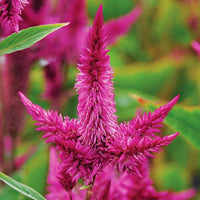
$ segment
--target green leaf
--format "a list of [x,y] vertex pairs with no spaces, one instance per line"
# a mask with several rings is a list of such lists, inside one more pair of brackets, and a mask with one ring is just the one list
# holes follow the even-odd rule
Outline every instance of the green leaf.
[[149,95],[162,95],[162,92],[165,91],[169,92],[171,89],[170,84],[171,82],[172,84],[175,79],[176,69],[175,71],[174,63],[170,63],[165,60],[160,60],[156,63],[157,62],[152,62],[151,64],[147,65],[142,63],[142,64],[138,63],[132,64],[121,69],[117,69],[115,73],[115,79],[114,77],[115,84],[115,88],[118,87],[123,89],[127,89],[136,90]]
[[92,185],[84,185],[79,189],[81,190],[88,189],[92,188]]
[[0,55],[2,55],[12,53],[16,51],[22,50],[28,48],[34,44],[35,43],[42,39],[49,34],[60,28],[69,24],[70,23],[60,23],[58,24],[42,25],[28,28],[23,30],[19,31],[19,33],[14,33],[6,38],[0,42]]
[[[164,122],[166,124],[174,130],[178,132],[195,147],[199,150],[200,150],[200,127],[199,123],[200,115],[200,106],[186,106],[176,105],[170,112],[166,118]],[[149,101],[140,97],[140,103],[142,103],[142,106],[153,111],[160,106],[156,103],[152,101]]]
[[49,154],[48,149],[46,143],[42,142],[44,143],[39,144],[37,149],[36,151],[24,165],[22,168],[22,172],[23,176],[22,181],[24,184],[28,185],[32,188],[36,190],[40,193],[44,192],[46,188],[46,179],[48,171],[48,162]]
[[189,141],[199,150],[200,150],[200,123],[199,125],[200,117],[200,107],[198,106],[190,107],[192,108],[186,107],[176,106],[169,114],[165,121],[165,123],[175,130],[179,132],[180,132],[180,134]]
[[[4,186],[4,188],[1,184],[0,189],[0,199],[3,200],[22,200],[20,199],[21,195],[18,191],[14,190],[10,187],[7,185]],[[22,173],[19,171],[15,172],[17,173],[12,174],[12,178],[14,178],[16,180],[21,182],[22,177]]]
[[118,120],[120,122],[131,120],[135,115],[135,109],[137,108],[138,104],[138,102],[131,99],[133,98],[130,95],[132,91],[131,90],[127,90],[116,87],[115,90],[115,96],[116,108],[117,110],[116,115],[119,117]]
[[175,165],[177,164],[172,163],[170,164],[166,163],[164,164],[163,164],[157,168],[157,174],[156,174],[159,184],[160,188],[161,186],[163,190],[171,190],[178,191],[186,189],[190,186],[189,183],[189,181],[187,177],[188,175],[188,171],[180,166]]
[[1,180],[5,183],[11,187],[15,190],[16,190],[26,196],[34,200],[46,200],[45,198],[36,191],[29,187],[15,180],[1,172],[0,173],[0,180]]

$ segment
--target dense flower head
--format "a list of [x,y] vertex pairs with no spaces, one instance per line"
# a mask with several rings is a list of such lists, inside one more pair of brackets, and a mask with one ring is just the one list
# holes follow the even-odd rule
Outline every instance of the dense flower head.
[[[53,146],[52,148],[51,146],[50,151],[49,168],[49,172],[47,180],[48,185],[47,189],[49,192],[46,196],[47,199],[49,200],[53,200],[57,199],[62,200],[71,200],[69,199],[77,200],[81,200],[83,199],[85,194],[85,190],[79,190],[67,192],[66,191],[66,186],[68,191],[74,186],[74,184],[70,178],[69,175],[64,177],[66,178],[64,180],[62,175],[62,178],[61,176],[63,172],[64,171],[60,172],[60,169],[62,169],[59,162],[56,150]],[[59,184],[59,179],[60,181],[61,184]],[[64,187],[61,186],[64,185]]]
[[77,109],[80,122],[82,125],[80,129],[81,137],[84,143],[91,145],[101,145],[102,142],[105,142],[106,137],[110,135],[115,133],[117,128],[117,116],[113,114],[116,112],[114,100],[113,87],[113,81],[112,83],[113,73],[109,61],[109,56],[105,54],[108,52],[105,48],[105,38],[103,30],[103,24],[102,7],[100,7],[97,13],[92,27],[89,32],[88,38],[87,49],[84,49],[83,53],[80,59],[80,64],[78,65],[79,73],[76,80],[77,82],[75,86],[77,90],[79,95],[78,100],[79,101]]
[[0,11],[1,9],[0,16],[0,20],[1,26],[6,26],[4,25],[8,24],[13,27],[16,32],[18,32],[19,28],[18,23],[21,19],[20,15],[23,8],[28,2],[27,0],[1,0],[0,5]]
[[23,110],[24,110],[22,102],[20,100],[17,95],[19,90],[26,92],[27,90],[28,78],[29,80],[28,75],[32,61],[32,58],[27,50],[22,51],[13,53],[9,55],[6,55],[6,59],[1,73],[2,85],[2,109],[4,114],[2,120],[3,120],[3,124],[4,134],[11,134],[16,135],[22,130],[23,122],[23,114],[24,116]]
[[[78,68],[79,72],[76,79],[77,82],[75,86],[78,93],[78,104],[77,109],[78,115],[78,119],[74,119],[64,118],[55,111],[46,111],[39,106],[34,104],[21,93],[19,93],[21,98],[29,113],[37,123],[35,124],[40,127],[36,129],[45,132],[44,138],[48,141],[55,144],[60,160],[60,168],[58,174],[58,179],[61,186],[71,195],[69,199],[72,199],[72,193],[77,184],[77,181],[81,178],[86,184],[95,186],[89,189],[87,193],[90,197],[86,198],[95,200],[106,199],[110,200],[119,199],[130,200],[137,197],[133,196],[138,192],[141,196],[140,200],[153,199],[163,200],[157,192],[151,186],[152,182],[148,177],[148,160],[153,157],[152,153],[160,151],[162,147],[166,146],[179,134],[177,133],[162,137],[156,134],[160,132],[161,123],[178,100],[178,96],[165,105],[156,110],[152,113],[146,113],[142,116],[138,114],[135,119],[129,122],[118,124],[114,99],[113,84],[112,80],[113,74],[106,48],[106,36],[104,30],[103,21],[102,6],[100,6],[88,35],[87,46],[83,51],[79,61]],[[117,193],[114,189],[124,181],[124,188]],[[108,177],[102,185],[97,183],[103,181],[102,177]],[[119,194],[119,198],[114,198],[115,194]],[[109,176],[105,175],[104,171],[108,171]],[[130,194],[124,191],[130,189]],[[130,186],[125,183],[131,183]],[[136,189],[132,191],[131,187]],[[100,180],[97,176],[101,176]],[[52,188],[50,192],[54,192]]]
[[[121,174],[113,168],[106,167],[96,176],[94,185],[91,189],[91,200],[136,200],[186,200],[192,198],[195,194],[195,190],[191,189],[179,192],[174,192],[164,191],[158,192],[153,186],[153,182],[149,175],[149,166],[148,162],[144,162],[145,170],[143,178],[138,177],[132,174],[126,173]],[[71,199],[75,200],[79,200],[79,199],[83,200],[86,195],[85,190],[78,190],[78,186],[72,191],[68,194],[58,183],[59,177],[58,175],[60,164],[57,157],[56,150],[52,147],[50,150],[50,161],[49,170],[48,181],[47,181],[50,186],[48,186],[48,191],[51,192],[45,196],[49,200],[59,199],[60,200],[64,199],[69,200],[71,195]],[[65,186],[72,186],[72,185],[69,179]]]

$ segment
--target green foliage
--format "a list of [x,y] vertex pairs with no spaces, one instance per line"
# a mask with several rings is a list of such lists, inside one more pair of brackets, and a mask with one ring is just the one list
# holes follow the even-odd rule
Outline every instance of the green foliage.
[[0,173],[0,180],[2,181],[11,187],[15,190],[30,198],[34,200],[45,200],[45,198],[36,191],[31,188],[30,187],[23,184],[15,180],[1,172]]
[[[200,150],[200,128],[199,124],[200,114],[200,107],[198,106],[192,106],[188,107],[184,106],[176,105],[170,112],[166,118],[164,122],[165,123],[174,130],[181,133],[182,136],[186,139],[198,149]],[[146,108],[151,110],[152,111],[153,111],[160,106],[157,103],[150,101],[147,100],[142,97],[139,98],[144,100],[143,101],[142,105]]]
[[12,53],[16,51],[22,50],[28,48],[34,44],[35,43],[42,39],[49,34],[62,27],[68,25],[68,23],[60,23],[62,24],[58,24],[44,25],[32,27],[19,31],[19,33],[14,33],[6,38],[0,42],[0,55]]
[[[5,200],[20,200],[21,194],[17,191],[12,189],[10,186],[6,185],[2,187],[1,185],[0,190],[0,199]],[[13,174],[12,177],[14,179],[21,182],[22,177],[21,173],[18,172],[18,173]]]
[[27,162],[26,162],[22,168],[22,172],[23,176],[22,181],[24,184],[28,185],[39,192],[40,193],[44,193],[42,192],[46,191],[46,180],[48,169],[48,157],[49,157],[48,153],[48,149],[46,144],[45,143],[41,143],[38,147],[36,151]]
[[180,132],[184,138],[185,138],[199,150],[200,150],[200,128],[199,124],[200,114],[200,108],[199,106],[197,107],[186,108],[178,106],[176,106],[169,114],[165,121],[165,123],[169,125],[171,127],[176,131]]

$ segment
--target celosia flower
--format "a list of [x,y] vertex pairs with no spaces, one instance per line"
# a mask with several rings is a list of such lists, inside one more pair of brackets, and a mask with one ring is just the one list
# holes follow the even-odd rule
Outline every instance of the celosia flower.
[[153,186],[153,182],[150,178],[149,175],[149,171],[147,163],[145,162],[144,164],[146,168],[145,173],[143,178],[139,178],[133,175],[134,174],[123,173],[125,174],[120,174],[117,172],[112,168],[107,168],[102,172],[97,175],[94,187],[93,188],[93,193],[92,200],[100,199],[99,197],[101,196],[102,192],[101,192],[105,186],[108,182],[110,183],[109,194],[109,200],[119,200],[117,199],[124,200],[151,200],[149,199],[158,200],[184,200],[192,198],[195,194],[196,192],[192,189],[187,190],[180,192],[168,192],[170,191],[157,192]]
[[[195,190],[191,189],[179,192],[172,192],[167,191],[157,192],[153,186],[153,182],[149,176],[149,168],[147,162],[144,163],[145,169],[144,177],[142,179],[135,176],[136,175],[126,173],[122,174],[118,173],[114,168],[106,167],[96,176],[94,185],[91,189],[92,194],[91,195],[91,200],[136,200],[147,200],[151,199],[158,200],[186,200],[191,198],[196,194]],[[49,184],[48,188],[49,194],[45,195],[48,200],[60,199],[58,200],[70,200],[70,196],[72,200],[83,200],[86,194],[84,190],[78,190],[79,186],[75,188],[72,192],[68,194],[61,186],[58,182],[59,178],[58,176],[59,172],[59,168],[61,168],[60,163],[57,158],[56,151],[52,146],[50,150],[50,154],[49,173],[47,183]]]
[[195,50],[199,57],[200,57],[200,43],[196,41],[193,41],[191,44],[194,50]]
[[131,12],[119,18],[111,20],[105,24],[105,33],[107,37],[107,45],[115,43],[117,39],[121,36],[125,35],[134,23],[136,22],[140,15],[142,11],[142,9],[140,6],[136,6]]
[[[51,147],[50,151],[49,168],[49,172],[47,181],[48,185],[49,185],[47,189],[49,192],[46,196],[47,199],[50,200],[72,200],[70,199],[77,200],[83,200],[85,195],[85,190],[80,190],[73,191],[70,193],[66,192],[63,187],[59,184],[59,175],[60,177],[59,171],[61,167],[57,156],[56,149],[52,147]],[[72,187],[72,184],[71,186],[69,181],[67,184],[70,187]],[[65,185],[66,187],[66,184]]]
[[11,169],[5,169],[9,172],[13,170],[14,164],[13,155],[15,147],[15,143],[17,139],[19,132],[23,129],[24,115],[24,110],[23,105],[17,95],[19,90],[20,90],[26,93],[28,85],[30,67],[33,61],[29,50],[25,50],[6,55],[6,59],[1,72],[2,88],[2,128],[3,136],[10,138],[11,143],[10,144],[10,150],[4,149],[4,158],[5,156],[4,165],[9,167]]
[[[114,98],[112,77],[113,79],[113,72],[109,61],[108,50],[105,50],[106,36],[104,33],[102,7],[100,6],[88,35],[87,44],[87,48],[84,49],[78,66],[79,72],[76,79],[77,82],[75,87],[78,92],[78,119],[70,119],[67,117],[64,118],[56,112],[50,111],[46,111],[39,106],[34,104],[21,93],[19,93],[22,100],[28,111],[33,117],[39,127],[37,130],[41,130],[45,132],[44,138],[47,138],[47,142],[51,142],[55,144],[61,160],[60,168],[59,181],[65,190],[70,192],[75,185],[78,179],[82,178],[86,184],[94,184],[96,175],[108,165],[117,168],[120,173],[125,171],[138,177],[145,176],[146,165],[145,164],[149,158],[153,157],[152,152],[157,152],[161,150],[161,147],[166,146],[179,134],[177,133],[163,137],[154,135],[160,131],[161,123],[178,100],[178,96],[167,104],[155,110],[155,112],[138,116],[130,122],[122,124],[118,124],[117,119]],[[101,198],[109,198],[109,190],[103,187]],[[109,181],[105,184],[109,189],[110,185]]]
[[20,100],[17,96],[19,89],[26,93],[27,87],[27,82],[28,84],[30,66],[32,62],[33,62],[30,53],[29,55],[29,50],[26,50],[14,53],[13,53],[9,55],[6,55],[6,60],[5,65],[2,71],[2,85],[3,91],[2,98],[3,106],[2,104],[4,116],[3,117],[4,123],[3,121],[4,126],[3,128],[4,130],[4,134],[9,133],[16,136],[19,131],[21,131],[22,126],[23,122],[23,105]]
[[113,114],[116,112],[114,98],[113,89],[113,81],[112,83],[113,74],[112,69],[109,62],[109,56],[105,54],[107,54],[108,50],[105,50],[105,36],[103,32],[103,23],[102,8],[101,6],[97,13],[92,27],[89,32],[88,36],[88,40],[87,49],[84,49],[83,53],[80,59],[80,63],[78,66],[79,73],[76,79],[77,82],[75,86],[78,92],[78,104],[77,108],[79,120],[82,125],[79,130],[83,143],[88,144],[93,146],[100,145],[102,142],[105,143],[108,136],[114,135],[117,130],[117,116]]
[[28,2],[27,0],[1,0],[0,5],[0,22],[1,26],[5,26],[3,25],[8,24],[13,27],[16,32],[18,32],[19,28],[18,22],[21,20],[20,13],[21,15],[21,11],[23,8]]
[[49,168],[49,172],[47,180],[48,185],[47,189],[50,193],[46,195],[46,198],[49,200],[56,200],[54,199],[65,200],[70,199],[69,196],[69,195],[62,187],[59,183],[58,178],[57,178],[59,170],[60,164],[57,157],[56,151],[52,146],[50,150]]

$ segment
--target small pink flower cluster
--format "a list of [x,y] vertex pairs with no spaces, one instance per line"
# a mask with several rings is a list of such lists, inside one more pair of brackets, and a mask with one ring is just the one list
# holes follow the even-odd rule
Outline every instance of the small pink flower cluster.
[[[78,119],[74,119],[64,118],[55,111],[46,111],[39,106],[34,104],[21,93],[19,93],[23,103],[26,107],[28,112],[37,122],[37,129],[45,133],[44,138],[55,145],[59,155],[60,163],[57,159],[55,150],[51,150],[50,167],[50,173],[48,179],[50,185],[48,189],[50,193],[46,196],[49,200],[58,199],[72,199],[76,200],[80,199],[97,200],[130,200],[134,199],[139,200],[155,199],[160,200],[183,200],[194,196],[195,191],[191,190],[179,193],[167,192],[156,192],[149,177],[149,173],[148,160],[153,157],[152,153],[160,151],[162,147],[167,146],[171,141],[177,137],[178,133],[162,137],[157,135],[164,119],[178,100],[178,96],[165,105],[157,109],[152,113],[146,113],[142,116],[138,115],[133,120],[126,123],[118,124],[114,99],[114,89],[112,80],[113,74],[106,48],[106,35],[103,23],[102,5],[100,6],[95,18],[93,24],[88,33],[87,46],[83,51],[78,66],[79,72],[76,79],[77,82],[75,86],[78,93]],[[90,188],[86,191],[80,191],[78,188],[80,179]]]
[[1,0],[0,3],[0,22],[1,26],[6,26],[4,25],[8,24],[13,27],[16,32],[20,31],[19,30],[19,26],[18,23],[21,19],[20,15],[21,13],[21,11],[28,2],[27,0]]

